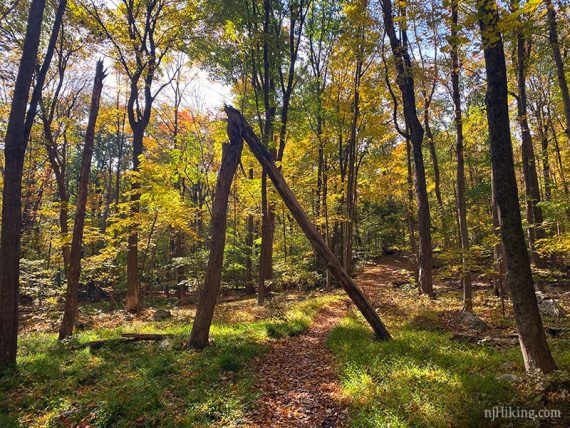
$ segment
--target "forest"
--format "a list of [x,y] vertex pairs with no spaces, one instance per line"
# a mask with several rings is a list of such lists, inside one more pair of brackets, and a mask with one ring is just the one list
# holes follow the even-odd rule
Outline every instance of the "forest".
[[570,427],[570,180],[570,2],[564,0],[7,0],[0,5],[0,204],[0,427],[462,427],[479,426]]

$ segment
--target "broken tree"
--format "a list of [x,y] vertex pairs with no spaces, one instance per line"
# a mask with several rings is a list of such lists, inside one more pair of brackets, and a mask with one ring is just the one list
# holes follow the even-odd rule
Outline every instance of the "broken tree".
[[243,146],[243,140],[240,134],[228,124],[227,132],[230,140],[230,144],[224,144],[222,160],[217,180],[212,211],[211,228],[210,251],[203,287],[200,291],[196,314],[190,335],[189,346],[198,349],[202,349],[208,345],[209,332],[217,299],[219,292],[225,242],[228,200],[234,175],[239,163]]
[[[315,227],[311,222],[284,180],[271,155],[260,141],[239,111],[230,106],[226,106],[225,111],[228,117],[227,131],[231,142],[224,155],[218,179],[212,217],[212,232],[211,249],[204,286],[201,292],[189,345],[199,349],[207,346],[209,330],[219,289],[224,247],[227,203],[231,181],[238,164],[242,139],[246,141],[254,155],[267,173],[284,202],[318,254],[326,262],[329,269],[371,326],[377,338],[381,340],[389,340],[390,336],[382,321],[365,296],[348,274]],[[233,155],[229,156],[230,150]]]

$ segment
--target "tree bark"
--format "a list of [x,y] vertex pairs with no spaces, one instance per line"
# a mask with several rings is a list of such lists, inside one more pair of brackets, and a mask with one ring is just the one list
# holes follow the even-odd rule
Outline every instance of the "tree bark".
[[232,181],[239,163],[243,146],[243,140],[240,133],[228,123],[228,135],[230,140],[229,144],[224,144],[222,161],[218,176],[212,210],[210,252],[203,286],[200,292],[196,315],[193,324],[189,342],[189,348],[202,349],[208,345],[209,332],[220,287],[226,232],[228,200],[231,188]]
[[[128,237],[127,268],[127,284],[126,305],[125,309],[129,312],[138,312],[142,306],[140,300],[140,288],[138,266],[138,233],[137,226],[135,225],[130,228]],[[140,124],[133,126],[133,166],[132,170],[136,172],[139,170],[140,161],[139,157],[143,154],[143,144],[144,128]],[[131,205],[130,209],[132,218],[138,216],[140,208],[140,184],[139,179],[136,175],[132,180],[130,201]]]
[[[247,295],[254,294],[255,290],[253,280],[253,253],[254,231],[254,217],[252,213],[248,213],[247,220],[246,250],[245,265],[245,283],[246,289],[245,291]],[[253,180],[254,176],[254,172],[253,168],[250,168],[248,174],[249,179]]]
[[72,334],[77,312],[77,297],[81,268],[82,247],[86,209],[88,195],[89,177],[91,169],[91,164],[94,147],[95,128],[97,119],[105,74],[102,61],[97,62],[92,94],[89,117],[87,126],[80,170],[79,183],[73,232],[70,255],[70,263],[67,275],[67,287],[63,319],[59,332],[59,340],[64,339]]
[[495,0],[479,0],[477,5],[479,14],[479,23],[483,42],[487,81],[486,103],[493,177],[493,185],[496,197],[501,236],[505,255],[507,274],[507,280],[511,293],[515,318],[526,371],[538,370],[549,373],[556,367],[548,346],[537,304],[529,257],[526,247],[522,226],[514,167],[508,108],[506,67],[502,36],[497,27],[499,16]]
[[[346,248],[344,252],[345,259],[344,266],[348,273],[351,274],[353,269],[353,244],[356,198],[356,152],[357,140],[358,122],[360,118],[360,85],[363,65],[362,50],[359,45],[358,50],[356,64],[354,75],[354,89],[353,112],[350,130],[350,136],[347,143],[347,158],[346,158],[348,174],[347,174],[346,197],[346,204],[345,241]],[[363,30],[359,36],[359,38],[364,38]]]
[[271,155],[257,137],[239,111],[227,105],[225,109],[228,119],[228,133],[231,139],[239,135],[246,141],[252,152],[264,168],[284,202],[318,254],[327,261],[328,267],[368,322],[374,331],[378,339],[385,340],[390,339],[389,333],[374,309],[327,245],[315,226],[310,221],[307,215],[299,204],[291,190],[284,180],[279,170],[274,163]]
[[456,172],[457,194],[457,215],[459,226],[459,232],[462,260],[462,278],[464,311],[473,312],[471,271],[468,263],[469,247],[469,242],[465,193],[466,189],[465,180],[464,155],[464,141],[460,90],[459,83],[461,66],[460,65],[458,53],[458,0],[451,0],[451,49],[450,53],[452,64],[451,76],[452,84],[452,95],[454,107],[454,118],[456,130],[456,155],[457,167]]
[[561,53],[560,44],[558,34],[556,15],[556,11],[551,0],[544,0],[547,8],[547,17],[549,32],[549,39],[552,50],[554,60],[556,67],[558,82],[563,102],[566,125],[565,133],[570,144],[570,95],[564,69],[564,65]]
[[389,39],[396,66],[397,76],[397,82],[401,92],[404,110],[404,115],[413,149],[414,169],[414,178],[416,197],[418,208],[418,233],[419,237],[418,254],[418,278],[420,290],[428,296],[433,297],[432,261],[433,257],[430,225],[431,221],[426,182],[425,169],[422,151],[422,146],[424,134],[424,130],[418,118],[411,60],[408,52],[406,31],[401,28],[402,42],[398,39],[395,28],[391,0],[382,0],[382,6],[385,29]]
[[[524,34],[524,28],[518,28],[516,32],[517,52],[517,59],[516,64],[518,95],[517,101],[518,117],[518,121],[521,129],[523,174],[525,186],[529,244],[531,256],[531,260],[536,264],[540,266],[541,262],[539,255],[536,251],[536,241],[544,237],[544,232],[542,228],[543,218],[542,210],[538,204],[540,203],[540,193],[536,168],[536,164],[532,138],[528,121],[526,85],[527,50],[528,44]],[[519,18],[518,24],[522,26],[522,20]],[[514,3],[517,10],[518,4]]]
[[25,132],[26,112],[32,79],[36,63],[42,22],[45,6],[45,0],[32,0],[28,14],[25,38],[22,53],[15,84],[5,138],[4,180],[2,206],[2,219],[0,237],[0,367],[15,364],[17,351],[19,287],[19,263],[21,247],[20,239],[21,229],[21,189],[24,159],[29,135]]

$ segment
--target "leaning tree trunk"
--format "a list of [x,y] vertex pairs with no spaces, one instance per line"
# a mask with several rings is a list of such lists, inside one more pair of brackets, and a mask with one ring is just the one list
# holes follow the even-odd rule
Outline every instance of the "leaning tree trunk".
[[28,141],[25,134],[24,125],[29,94],[35,67],[40,37],[41,26],[45,5],[45,0],[32,0],[27,20],[27,24],[21,60],[15,84],[5,140],[4,182],[3,191],[2,216],[0,243],[0,366],[15,364],[16,359],[18,326],[19,272],[21,217],[21,187],[25,152]]
[[198,349],[202,349],[208,345],[209,332],[220,287],[226,233],[227,211],[228,202],[232,181],[239,163],[243,146],[243,140],[239,132],[228,125],[228,134],[231,144],[224,144],[222,161],[218,176],[212,210],[210,252],[203,286],[200,292],[196,315],[193,324],[189,342],[189,346]]
[[522,225],[513,157],[508,108],[506,67],[502,36],[497,27],[499,16],[495,0],[479,0],[478,5],[480,30],[482,35],[487,79],[486,103],[493,177],[493,185],[496,197],[501,236],[505,257],[507,273],[507,280],[511,293],[515,318],[526,371],[537,370],[548,372],[555,370],[556,366],[549,349],[538,308],[530,265],[530,260],[526,247]]
[[67,286],[64,313],[62,323],[59,332],[59,340],[64,339],[72,334],[77,311],[77,298],[81,268],[81,257],[88,192],[89,178],[94,145],[95,129],[105,74],[102,61],[97,61],[96,70],[92,95],[88,123],[85,138],[85,143],[82,156],[77,199],[77,203],[70,254],[70,263],[67,275]]
[[365,296],[352,279],[331,250],[327,245],[315,226],[311,223],[307,215],[298,202],[295,196],[284,180],[271,155],[260,141],[239,111],[227,105],[225,109],[228,119],[228,133],[231,138],[240,135],[246,141],[254,155],[264,168],[279,194],[317,253],[326,261],[329,269],[371,326],[379,340],[385,340],[390,339],[390,335],[378,315]]
[[460,72],[460,67],[457,42],[458,30],[458,0],[452,0],[451,5],[451,37],[452,41],[450,54],[452,62],[451,78],[452,82],[452,95],[454,107],[456,134],[456,150],[457,168],[456,172],[457,192],[457,216],[459,224],[459,231],[462,259],[462,276],[464,311],[473,312],[471,271],[468,263],[469,245],[469,240],[467,222],[467,216],[465,192],[464,143],[464,139],[462,122],[461,97],[459,84]]

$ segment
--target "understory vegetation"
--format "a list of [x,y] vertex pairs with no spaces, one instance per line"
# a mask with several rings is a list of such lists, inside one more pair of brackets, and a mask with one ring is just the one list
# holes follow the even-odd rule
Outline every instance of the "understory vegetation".
[[[28,427],[89,425],[93,427],[128,426],[239,426],[244,422],[245,412],[256,397],[252,361],[263,354],[272,339],[297,335],[305,332],[317,311],[339,298],[335,296],[321,296],[313,297],[291,296],[290,300],[279,303],[280,316],[272,316],[269,311],[254,311],[252,299],[219,305],[220,318],[212,327],[212,345],[202,352],[188,351],[185,347],[190,331],[186,312],[176,313],[172,319],[163,321],[136,320],[115,328],[94,328],[80,332],[70,341],[58,343],[54,333],[36,332],[22,335],[17,371],[0,379],[0,427],[24,426]],[[99,349],[74,349],[77,345],[94,340],[118,338],[120,333],[135,332],[173,334],[174,338],[150,343],[109,344]]]

